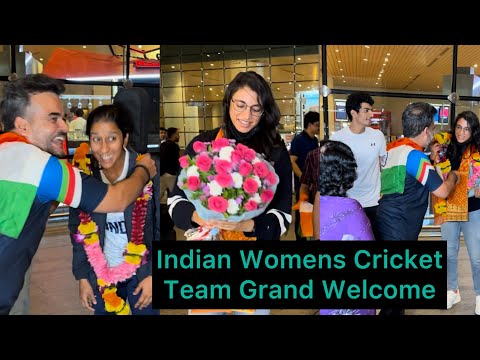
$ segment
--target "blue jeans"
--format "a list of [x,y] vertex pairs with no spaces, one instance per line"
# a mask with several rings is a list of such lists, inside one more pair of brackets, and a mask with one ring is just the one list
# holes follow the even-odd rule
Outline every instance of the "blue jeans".
[[[129,303],[132,315],[160,315],[160,310],[156,309],[152,309],[152,303],[142,309],[134,308],[134,306],[140,297],[142,293],[140,291],[137,295],[133,295],[134,290],[135,290],[139,283],[137,275],[133,275],[131,278],[123,282],[117,283],[117,295]],[[97,287],[94,288],[94,293],[97,303],[93,305],[95,310],[94,315],[115,315],[115,313],[106,311],[104,301]]]
[[256,309],[254,313],[238,312],[226,313],[228,312],[216,312],[197,314],[190,314],[189,312],[189,315],[234,315],[268,315],[270,314],[270,310],[268,309]]
[[480,210],[476,210],[468,214],[469,218],[468,222],[444,222],[441,226],[442,239],[447,241],[447,290],[458,290],[458,253],[460,245],[460,232],[463,232],[465,245],[466,245],[470,260],[474,288],[476,295],[480,295],[480,233],[479,229],[480,225]]

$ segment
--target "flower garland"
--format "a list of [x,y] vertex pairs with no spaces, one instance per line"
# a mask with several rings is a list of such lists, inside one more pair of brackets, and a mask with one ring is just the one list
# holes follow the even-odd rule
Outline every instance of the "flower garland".
[[146,259],[149,252],[143,242],[145,221],[148,201],[153,196],[151,179],[145,186],[141,195],[137,198],[133,209],[131,238],[127,245],[124,255],[124,261],[120,264],[113,267],[109,267],[99,242],[98,227],[96,223],[91,219],[91,215],[84,212],[79,213],[80,222],[77,233],[73,235],[76,242],[83,244],[88,259],[97,276],[97,283],[104,302],[106,311],[113,312],[118,315],[128,315],[130,311],[130,306],[121,298],[116,293],[117,289],[115,284],[130,278],[140,266],[146,263]]
[[438,155],[437,159],[435,160],[437,165],[441,170],[444,181],[451,170],[451,165],[450,160],[446,158],[446,151],[449,144],[450,144],[452,135],[446,132],[437,133],[434,137],[435,141],[441,145],[441,148]]

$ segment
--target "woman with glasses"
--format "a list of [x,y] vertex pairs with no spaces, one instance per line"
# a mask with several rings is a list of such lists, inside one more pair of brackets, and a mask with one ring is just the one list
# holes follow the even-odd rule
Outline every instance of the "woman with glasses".
[[[223,102],[223,122],[220,128],[207,131],[195,137],[185,149],[185,155],[195,156],[193,145],[196,141],[210,142],[221,137],[235,140],[239,143],[249,147],[258,153],[263,154],[266,160],[272,163],[275,171],[279,178],[279,183],[272,201],[262,214],[252,219],[238,222],[232,222],[213,220],[207,220],[200,217],[194,206],[187,198],[184,192],[176,184],[168,200],[169,211],[176,226],[181,229],[187,230],[198,226],[217,227],[220,231],[239,232],[246,237],[250,237],[259,240],[279,240],[287,231],[291,222],[292,192],[292,167],[287,149],[277,130],[281,114],[279,108],[274,99],[270,86],[262,76],[252,71],[238,73],[225,90]],[[270,310],[258,310],[253,314],[268,314]]]
[[[292,194],[292,167],[287,149],[277,130],[281,114],[279,108],[274,99],[270,86],[262,76],[253,71],[239,72],[226,88],[223,103],[223,123],[221,127],[204,132],[193,139],[185,149],[185,155],[195,156],[193,145],[196,141],[209,142],[219,137],[223,137],[236,140],[237,144],[243,144],[264,155],[265,159],[271,162],[279,179],[279,183],[273,199],[264,212],[256,218],[239,222],[215,221],[215,226],[224,230],[243,232],[246,237],[254,237],[258,240],[278,240],[286,233],[291,222],[291,214],[292,198],[286,194]],[[175,224],[178,228],[187,230],[193,227],[206,225],[206,220],[199,216],[193,204],[187,200],[185,193],[176,185],[168,200],[169,211]],[[214,221],[209,221],[210,226]]]
[[[453,191],[444,202],[438,200],[435,206],[436,223],[441,225],[442,239],[447,241],[447,310],[461,301],[458,283],[458,254],[460,243],[460,232],[464,234],[464,241],[469,255],[476,298],[475,314],[480,315],[480,233],[478,229],[480,225],[480,155],[478,151],[480,147],[480,126],[478,117],[471,111],[466,111],[461,113],[456,117],[451,134],[451,139],[448,145],[445,158],[440,158],[440,144],[433,145],[431,158],[435,159],[444,174],[451,170],[458,170],[461,179]],[[449,136],[445,134],[442,138],[447,140]]]

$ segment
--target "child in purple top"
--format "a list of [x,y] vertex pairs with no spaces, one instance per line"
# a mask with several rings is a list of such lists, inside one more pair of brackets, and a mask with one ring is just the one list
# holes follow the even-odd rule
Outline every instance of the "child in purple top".
[[[369,220],[359,202],[346,197],[346,193],[352,186],[357,176],[356,171],[357,165],[353,154],[349,146],[341,142],[325,140],[321,142],[319,194],[320,196],[320,241],[340,240],[375,240]],[[375,309],[320,309],[320,315],[375,315]]]

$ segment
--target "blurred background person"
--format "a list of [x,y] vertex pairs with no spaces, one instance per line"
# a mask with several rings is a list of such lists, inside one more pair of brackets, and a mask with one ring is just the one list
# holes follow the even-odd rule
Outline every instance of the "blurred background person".
[[[291,143],[290,152],[290,158],[294,175],[294,179],[295,201],[298,202],[300,195],[300,179],[304,170],[305,160],[309,152],[317,148],[318,148],[318,140],[316,136],[319,134],[320,127],[319,129],[320,116],[318,112],[310,111],[304,115],[304,128],[302,132],[294,137]],[[297,241],[303,241],[308,240],[301,234],[300,225],[300,214],[299,210],[295,210],[295,233]]]

